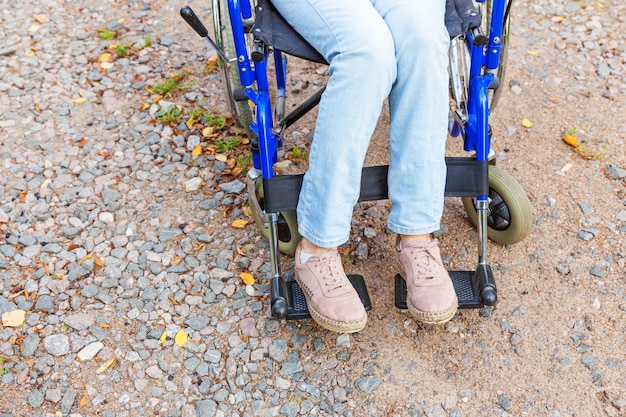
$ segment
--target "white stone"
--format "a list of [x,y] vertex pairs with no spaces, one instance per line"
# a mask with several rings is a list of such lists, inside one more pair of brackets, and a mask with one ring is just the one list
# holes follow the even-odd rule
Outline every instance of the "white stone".
[[85,347],[77,353],[77,359],[82,362],[90,361],[98,354],[100,350],[104,348],[104,344],[101,342],[93,342]]

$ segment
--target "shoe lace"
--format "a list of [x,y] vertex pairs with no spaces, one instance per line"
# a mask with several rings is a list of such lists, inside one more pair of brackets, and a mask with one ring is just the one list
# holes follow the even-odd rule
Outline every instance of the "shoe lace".
[[418,273],[415,275],[415,279],[434,279],[437,275],[437,270],[441,267],[436,260],[432,248],[418,248],[409,250],[409,253],[413,261],[413,264]]
[[342,288],[345,284],[345,274],[342,269],[339,262],[332,256],[328,256],[320,259],[318,263],[318,267],[323,281],[325,286],[331,290],[336,290]]

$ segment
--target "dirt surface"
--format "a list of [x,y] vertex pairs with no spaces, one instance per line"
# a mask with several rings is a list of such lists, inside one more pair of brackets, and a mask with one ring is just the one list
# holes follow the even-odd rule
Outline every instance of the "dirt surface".
[[[121,126],[101,129],[99,111],[110,114],[101,97],[72,112],[55,127],[71,123],[99,142],[67,157],[71,160],[93,159],[117,181],[116,190],[129,192],[112,226],[92,220],[75,238],[63,237],[68,215],[52,204],[53,222],[31,226],[72,253],[101,235],[107,243],[131,227],[140,240],[165,246],[151,261],[173,268],[173,259],[188,265],[177,282],[151,268],[125,286],[125,274],[117,286],[107,287],[106,271],[93,266],[93,274],[68,283],[65,294],[51,311],[30,310],[26,325],[16,328],[2,327],[0,351],[9,374],[0,385],[0,415],[16,417],[41,415],[120,416],[166,415],[177,416],[323,415],[386,416],[626,416],[626,180],[626,130],[622,122],[626,104],[626,5],[620,0],[594,3],[542,0],[531,4],[515,2],[504,92],[491,120],[498,166],[512,174],[523,187],[533,206],[534,225],[528,237],[509,247],[490,243],[488,256],[498,284],[499,303],[494,309],[463,310],[446,326],[422,326],[393,305],[394,237],[385,230],[388,201],[363,203],[355,213],[351,242],[344,247],[348,272],[364,275],[373,304],[366,329],[347,338],[326,332],[309,320],[277,323],[267,316],[269,297],[267,286],[268,247],[252,223],[242,230],[231,226],[234,219],[248,219],[244,191],[216,209],[197,208],[214,197],[219,186],[237,177],[213,169],[214,156],[200,171],[206,185],[195,195],[182,187],[191,164],[167,157],[151,159],[134,152],[145,138],[124,133],[150,119],[140,102],[154,96],[131,87],[132,81],[152,84],[185,67],[193,68],[193,89],[202,93],[213,111],[227,111],[216,72],[202,72],[210,52],[178,18],[175,5],[107,3],[102,12],[88,1],[64,16],[79,21],[83,32],[104,26],[108,20],[141,16],[136,27],[150,26],[153,36],[178,39],[177,45],[165,41],[146,49],[148,74],[119,80],[113,95],[124,104],[114,114]],[[3,204],[10,219],[17,210],[31,210],[34,200],[19,204],[20,189],[13,193],[12,178],[48,155],[46,149],[22,148],[27,139],[37,135],[25,125],[8,123],[15,114],[29,115],[44,92],[30,91],[35,100],[1,101]],[[476,234],[459,199],[447,199],[440,239],[444,262],[450,270],[473,270],[477,259]],[[0,294],[15,308],[29,305],[16,294],[28,279],[41,274],[44,263],[61,267],[62,276],[87,253],[98,253],[94,245],[64,262],[50,253],[24,267],[3,252]],[[80,312],[91,314],[105,332],[104,348],[94,361],[77,361],[75,346],[62,355],[51,355],[43,340],[50,335],[69,334],[73,343],[95,341],[93,330],[69,328],[65,321]],[[324,67],[294,59],[290,77],[294,102],[314,90],[326,77]],[[159,288],[178,286],[187,297],[167,307],[146,304],[147,280]],[[314,112],[289,130],[284,152],[307,147],[313,130]],[[367,165],[385,163],[385,113],[368,156]],[[232,273],[219,279],[233,292],[215,292],[200,275],[220,269]],[[260,281],[241,307],[232,303],[246,293],[238,275],[246,269]],[[58,153],[77,146],[74,135],[48,137]],[[185,239],[166,240],[157,230],[182,227],[192,249],[184,249]],[[31,230],[0,220],[7,242]],[[23,353],[24,338],[35,333],[43,341],[28,358]],[[35,286],[40,295],[60,296],[48,279],[39,277]],[[565,132],[575,126],[581,146],[577,151],[561,139]],[[105,289],[113,302],[85,295],[91,284]],[[188,328],[190,315],[210,319],[204,330]],[[191,339],[180,349],[173,340],[179,329],[186,329]],[[116,263],[112,242],[100,256],[106,265]],[[193,357],[211,364],[206,375],[189,364]],[[54,3],[34,7],[35,13],[55,16]],[[103,203],[95,197],[84,206],[94,214]],[[192,4],[208,24],[209,6]],[[89,65],[96,65],[102,48],[89,51]],[[233,356],[233,350],[243,342],[249,356]],[[462,146],[458,139],[450,139],[450,153],[457,153]],[[3,82],[14,87],[8,76],[20,73],[12,69],[3,73]],[[101,373],[98,368],[114,357],[116,364]],[[147,182],[138,181],[137,171],[149,172]],[[13,10],[2,1],[5,22]],[[171,163],[173,175],[156,175]],[[168,337],[162,346],[156,342],[165,329]],[[200,266],[190,262],[189,253],[200,259]],[[171,100],[190,105],[182,95]],[[83,203],[69,200],[72,211]],[[292,260],[283,256],[288,274]],[[296,372],[288,372],[288,365],[300,366]],[[192,297],[205,297],[198,305]],[[525,117],[533,126],[521,125]]]
[[[607,21],[623,32],[622,3],[591,4],[558,2],[516,3],[513,8],[512,33],[503,94],[491,120],[498,166],[511,173],[524,188],[533,206],[534,222],[531,234],[520,243],[505,247],[491,242],[488,255],[498,283],[499,304],[492,311],[461,310],[454,320],[442,328],[421,326],[394,307],[392,289],[393,235],[371,246],[367,262],[352,258],[353,266],[347,270],[365,275],[374,302],[367,328],[353,339],[366,358],[373,348],[379,352],[372,366],[389,376],[368,400],[363,399],[365,410],[372,404],[376,415],[407,415],[405,410],[422,405],[427,415],[444,415],[455,407],[468,416],[503,415],[554,416],[565,415],[600,416],[626,415],[623,399],[626,395],[626,351],[623,346],[626,328],[624,209],[626,203],[625,182],[610,175],[610,167],[623,168],[626,162],[625,129],[620,122],[624,109],[624,51],[615,50],[617,32],[608,31],[599,37],[592,35],[590,22]],[[450,270],[473,270],[477,256],[475,232],[459,199],[447,199],[443,223],[446,233],[439,237],[445,262]],[[383,236],[387,203],[365,203],[356,215],[353,249],[362,238],[364,227],[373,227]],[[384,117],[370,150],[368,164],[386,162]],[[561,139],[574,126],[582,146],[576,151]],[[602,63],[617,55],[615,71],[602,74]],[[569,38],[570,30],[589,33],[589,39],[578,43]],[[463,143],[451,138],[449,145],[450,154],[457,154]],[[372,207],[383,215],[379,219],[366,214]],[[521,124],[525,117],[533,124],[527,128]]]

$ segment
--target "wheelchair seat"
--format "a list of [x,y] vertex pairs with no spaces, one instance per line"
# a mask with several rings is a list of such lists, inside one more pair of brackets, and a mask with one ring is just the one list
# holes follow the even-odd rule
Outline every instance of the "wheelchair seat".
[[[327,64],[325,58],[302,37],[282,16],[269,0],[257,0],[256,17],[253,33],[255,38],[288,54],[294,56],[318,63]],[[464,33],[469,29],[478,27],[481,23],[481,17],[472,0],[446,0],[446,6],[445,23],[451,39]]]

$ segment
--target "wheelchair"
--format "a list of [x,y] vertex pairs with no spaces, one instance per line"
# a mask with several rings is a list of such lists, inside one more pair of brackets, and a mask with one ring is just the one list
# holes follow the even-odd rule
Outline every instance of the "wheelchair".
[[[249,202],[253,217],[262,234],[268,239],[272,266],[270,285],[271,314],[274,318],[298,319],[310,317],[304,295],[295,280],[285,280],[281,271],[280,254],[293,255],[301,237],[298,232],[296,210],[303,174],[277,175],[274,168],[286,130],[318,104],[324,90],[323,86],[286,115],[287,79],[287,54],[325,65],[325,59],[289,25],[268,0],[212,0],[214,40],[189,6],[183,7],[180,12],[185,21],[217,50],[227,100],[233,115],[251,139],[253,167],[247,174]],[[511,0],[446,0],[446,23],[451,39],[449,54],[450,104],[449,136],[462,138],[465,157],[446,157],[447,173],[445,197],[462,197],[464,207],[477,232],[478,252],[477,268],[472,271],[449,271],[459,300],[459,308],[482,308],[497,304],[497,291],[493,272],[487,260],[488,239],[503,245],[515,244],[528,235],[532,226],[532,207],[524,190],[513,177],[495,165],[495,153],[491,148],[491,131],[489,119],[502,90],[509,41]],[[363,167],[359,202],[387,199],[387,166]],[[395,278],[395,306],[401,309],[406,309],[406,284],[398,273]],[[356,275],[347,275],[368,310],[371,305],[363,277]],[[270,86],[268,74],[272,70],[276,85]]]

